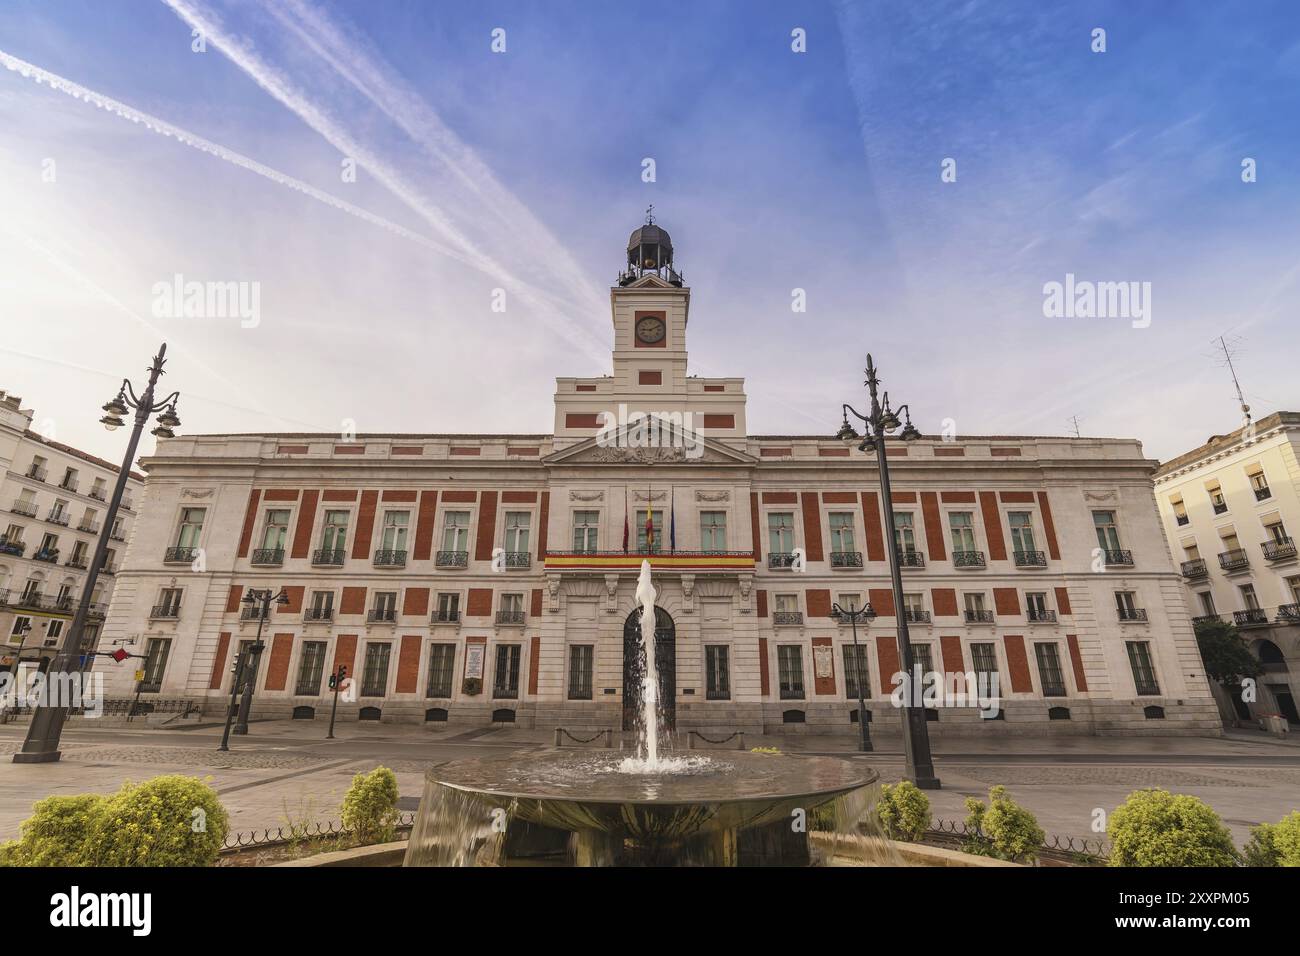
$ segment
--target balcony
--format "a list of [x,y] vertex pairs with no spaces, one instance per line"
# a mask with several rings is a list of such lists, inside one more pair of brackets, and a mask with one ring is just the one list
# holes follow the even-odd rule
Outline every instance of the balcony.
[[1103,551],[1104,562],[1106,566],[1133,566],[1134,562],[1132,556],[1131,551],[1120,549],[1107,549]]
[[43,549],[38,551],[32,556],[32,560],[40,561],[46,563],[57,564],[59,553],[57,549]]
[[803,624],[803,616],[802,612],[796,611],[774,611],[772,615],[773,624],[779,626],[791,626]]
[[987,609],[965,609],[965,621],[969,624],[994,624],[994,611]]
[[460,615],[458,609],[447,609],[445,610],[438,610],[434,612],[431,619],[431,623],[440,624],[460,623]]
[[1228,509],[1226,502],[1221,500],[1212,503],[1213,514],[1218,515],[1226,513]]
[[92,520],[84,520],[77,525],[77,530],[89,534],[98,534],[101,527],[99,523]]
[[166,549],[163,561],[166,564],[191,564],[194,560],[197,554],[198,549],[190,547],[172,547]]
[[531,552],[504,552],[503,556],[505,569],[527,569],[531,567]]
[[47,473],[46,469],[34,466],[26,472],[26,477],[30,479],[42,482],[45,482]]
[[179,616],[180,604],[165,604],[152,607],[150,615],[150,620],[176,620]]
[[304,621],[309,623],[314,622],[328,622],[333,620],[334,616],[334,609],[331,607],[310,607],[304,610]]
[[405,566],[407,561],[407,550],[377,550],[374,555],[374,566],[381,568],[400,568]]
[[116,572],[116,567],[110,562],[106,561],[99,573],[111,576],[115,576]]
[[0,535],[0,554],[4,554],[21,557],[24,554],[26,546],[24,541],[9,541],[6,536]]
[[784,553],[774,552],[769,554],[768,563],[769,569],[777,570],[784,569],[791,569],[795,563],[796,557],[794,553]]
[[1208,574],[1208,568],[1204,559],[1198,558],[1182,562],[1181,567],[1181,572],[1183,577],[1191,579],[1203,577]]
[[1045,568],[1047,564],[1045,552],[1038,550],[1030,551],[1017,551],[1013,552],[1013,560],[1016,567],[1021,568]]
[[284,558],[284,548],[264,549],[256,549],[252,551],[250,563],[255,566],[282,566]]
[[442,568],[466,568],[468,564],[468,551],[438,551],[435,556],[435,567]]
[[1239,627],[1250,627],[1267,625],[1269,623],[1267,611],[1262,608],[1251,608],[1233,612],[1234,623]]
[[88,616],[96,618],[103,618],[106,613],[106,605],[102,603],[91,603],[88,608]]
[[1205,614],[1192,617],[1192,622],[1194,626],[1201,624],[1214,623],[1219,623],[1223,620],[1219,614]]
[[1245,550],[1238,548],[1223,552],[1218,555],[1218,560],[1222,569],[1229,572],[1242,570],[1249,567],[1249,556]]
[[342,567],[345,561],[345,551],[342,549],[318,549],[313,552],[312,561],[313,566]]
[[897,550],[895,552],[898,565],[901,568],[925,568],[925,560],[924,556],[921,552],[910,549],[908,550]]
[[833,569],[859,569],[863,567],[863,560],[862,553],[858,551],[832,551],[830,554],[830,567]]
[[1057,614],[1054,610],[1030,608],[1027,611],[1027,619],[1029,623],[1057,623]]
[[110,530],[109,537],[112,540],[120,542],[125,542],[125,532],[119,528],[119,529]]
[[634,575],[639,572],[642,562],[648,559],[655,573],[721,573],[754,572],[755,560],[752,551],[691,551],[647,552],[643,550],[626,552],[620,551],[578,551],[546,552],[544,569],[548,572],[571,572],[589,574],[593,572],[612,573],[620,572]]
[[1278,607],[1276,620],[1280,623],[1300,623],[1300,603],[1283,604]]
[[1260,488],[1254,488],[1254,494],[1257,502],[1261,502],[1271,498],[1271,489],[1267,486]]
[[106,496],[103,490],[98,488],[93,488],[87,493],[90,498],[103,502],[106,501]]
[[48,523],[52,523],[60,526],[67,527],[69,523],[69,517],[67,513],[62,511],[51,510],[45,519]]
[[129,497],[123,497],[120,506],[123,510],[130,512],[134,511],[133,502]]
[[14,606],[35,609],[40,609],[42,606],[42,595],[40,591],[34,590],[30,590],[25,592],[8,602]]
[[1287,537],[1281,540],[1272,540],[1263,542],[1261,546],[1266,560],[1273,561],[1279,561],[1294,558],[1297,554],[1297,548],[1293,539]]
[[32,518],[37,518],[37,507],[34,501],[26,501],[19,499],[14,501],[10,509],[11,513]]
[[88,566],[87,559],[83,556],[74,555],[65,562],[66,567],[82,570],[86,570]]
[[1118,619],[1122,622],[1138,622],[1143,623],[1148,621],[1148,614],[1146,609],[1137,608],[1117,607]]
[[240,613],[239,620],[244,621],[269,620],[270,616],[269,609],[264,609],[259,606],[246,606],[241,608]]
[[953,563],[955,568],[969,568],[976,569],[985,567],[985,559],[983,551],[953,551]]
[[1188,515],[1185,513],[1175,515],[1176,524],[1181,527],[1188,525],[1190,520]]
[[396,617],[396,608],[374,608],[367,612],[367,623],[395,623]]
[[520,610],[498,610],[495,616],[495,623],[500,626],[524,626],[526,615],[524,611]]
[[931,623],[931,615],[929,611],[915,608],[904,607],[904,618],[908,623],[921,624],[927,624]]
[[79,484],[75,479],[66,478],[59,483],[58,487],[73,493],[77,493]]

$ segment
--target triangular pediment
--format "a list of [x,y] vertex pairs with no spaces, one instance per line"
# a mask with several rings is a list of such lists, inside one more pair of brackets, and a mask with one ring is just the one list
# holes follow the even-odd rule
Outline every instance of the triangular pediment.
[[608,435],[596,436],[555,452],[543,459],[543,464],[552,465],[686,465],[714,465],[753,466],[758,464],[756,458],[704,435],[683,444],[646,445],[640,442],[634,426],[630,425]]
[[675,286],[657,275],[651,272],[622,288],[635,289],[646,288],[669,289],[680,289],[680,286]]

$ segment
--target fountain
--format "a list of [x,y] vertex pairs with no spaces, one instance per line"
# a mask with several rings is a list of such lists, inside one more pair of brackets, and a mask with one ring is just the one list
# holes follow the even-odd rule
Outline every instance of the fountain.
[[589,866],[628,865],[807,865],[814,860],[807,835],[815,820],[835,831],[851,831],[874,799],[878,775],[858,759],[750,753],[715,755],[661,756],[654,635],[656,597],[649,561],[643,561],[636,591],[645,664],[642,674],[642,708],[636,755],[619,760],[601,752],[558,749],[458,761],[430,769],[404,862],[406,866],[518,865],[544,863]]

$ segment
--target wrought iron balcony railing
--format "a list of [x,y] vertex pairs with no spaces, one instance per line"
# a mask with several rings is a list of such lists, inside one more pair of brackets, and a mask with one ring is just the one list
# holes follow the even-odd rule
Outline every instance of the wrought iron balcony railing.
[[1266,559],[1270,561],[1278,561],[1295,557],[1297,553],[1297,548],[1293,539],[1288,537],[1281,540],[1271,540],[1263,542],[1261,546]]
[[324,622],[333,620],[335,610],[331,607],[310,607],[305,609],[304,614],[304,620],[308,622]]
[[896,550],[897,563],[900,568],[925,568],[925,559],[922,553],[913,549],[907,550]]
[[468,564],[468,551],[437,551],[435,558],[435,566],[439,568],[465,568]]
[[832,551],[830,554],[830,566],[833,568],[863,568],[863,559],[861,551]]
[[120,506],[123,510],[129,511],[134,511],[133,502],[129,497],[123,497]]
[[5,554],[13,556],[21,556],[25,553],[26,545],[22,540],[15,541],[11,541],[6,536],[0,535],[0,554]]
[[1027,612],[1027,620],[1031,623],[1056,623],[1057,619],[1057,614],[1055,610],[1029,608]]
[[525,612],[521,610],[500,610],[496,612],[495,621],[497,625],[524,625],[526,617]]
[[116,575],[116,566],[110,562],[106,562],[101,569],[100,573],[112,576]]
[[150,615],[150,619],[156,620],[163,619],[177,619],[179,616],[180,604],[165,604],[152,607]]
[[768,563],[769,569],[789,569],[793,567],[797,556],[793,553],[774,552],[769,554]]
[[33,466],[26,474],[27,478],[43,482],[46,480],[47,473],[46,469]]
[[975,624],[994,624],[994,612],[990,609],[965,609],[965,622]]
[[1103,553],[1105,566],[1133,566],[1134,563],[1131,551],[1124,549],[1106,549]]
[[774,625],[801,625],[803,622],[803,616],[802,612],[796,611],[774,611],[772,616]]
[[321,566],[340,567],[344,564],[346,555],[344,549],[317,549],[313,551],[312,564],[315,566]]
[[259,617],[263,620],[269,620],[270,616],[269,608],[264,610],[261,606],[246,606],[241,608],[240,613],[240,621],[257,621]]
[[459,623],[460,619],[460,615],[459,610],[451,609],[447,610],[435,610],[431,619],[432,623]]
[[504,566],[508,569],[528,569],[531,565],[531,552],[503,552]]
[[1193,616],[1192,621],[1194,625],[1213,622],[1222,622],[1222,617],[1217,614],[1205,614],[1203,615]]
[[84,556],[80,557],[74,555],[65,562],[65,566],[80,570],[86,570],[88,566],[87,560]]
[[92,488],[87,494],[90,498],[101,501],[101,502],[106,501],[106,496],[103,490]]
[[170,564],[183,563],[192,563],[197,553],[197,549],[192,547],[172,547],[166,549],[164,557],[164,563]]
[[1189,524],[1190,519],[1186,512],[1182,514],[1175,514],[1176,524],[1181,527]]
[[51,510],[45,519],[47,522],[66,527],[69,523],[69,515],[64,511],[59,511]]
[[27,517],[35,518],[37,515],[37,507],[34,501],[25,501],[21,499],[16,499],[10,509],[11,513]]
[[961,568],[981,568],[985,566],[985,559],[983,551],[953,551],[953,561],[954,567]]
[[268,549],[264,548],[253,550],[250,560],[251,564],[257,566],[279,566],[283,564],[284,556],[284,548],[274,548]]
[[1118,619],[1122,622],[1144,622],[1148,621],[1148,614],[1146,609],[1140,608],[1131,608],[1117,607]]
[[367,615],[367,623],[395,623],[396,617],[396,608],[374,608],[369,611]]
[[1280,622],[1295,623],[1300,623],[1300,603],[1291,603],[1278,606],[1276,619]]
[[1261,626],[1269,623],[1267,611],[1262,608],[1251,608],[1233,612],[1234,622],[1239,627]]
[[1032,550],[1028,551],[1017,551],[1013,552],[1013,559],[1016,566],[1022,568],[1032,567],[1037,568],[1046,567],[1047,563],[1045,551],[1037,550]]
[[120,542],[125,542],[125,532],[119,528],[115,530],[111,530],[109,534],[110,539]]
[[78,489],[79,483],[78,481],[66,479],[59,483],[59,487],[72,493],[76,493]]
[[1212,511],[1217,515],[1227,513],[1228,507],[1225,501],[1220,501],[1212,503]]
[[42,549],[33,554],[32,559],[41,562],[54,564],[58,562],[59,551],[56,549]]
[[1249,567],[1249,554],[1243,549],[1238,548],[1219,553],[1218,558],[1221,568],[1227,571],[1231,571],[1240,570]]
[[1181,572],[1184,577],[1189,578],[1195,578],[1205,576],[1208,572],[1208,568],[1204,559],[1198,558],[1182,562],[1181,567]]
[[78,524],[77,529],[82,532],[90,534],[98,534],[100,530],[101,526],[98,522],[91,520],[83,520]]
[[931,623],[931,614],[928,610],[905,607],[904,612],[905,620],[910,623],[923,624],[927,624]]
[[406,566],[407,554],[407,550],[379,550],[374,553],[374,567],[380,567],[399,568]]
[[1266,486],[1261,488],[1255,488],[1254,493],[1257,501],[1263,501],[1271,498],[1271,489]]

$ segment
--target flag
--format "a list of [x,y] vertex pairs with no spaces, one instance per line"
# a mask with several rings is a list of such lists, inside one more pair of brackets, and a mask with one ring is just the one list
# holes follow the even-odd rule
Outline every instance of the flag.
[[674,552],[676,547],[675,536],[675,486],[670,492],[670,550]]
[[628,504],[627,493],[625,488],[625,519],[623,531],[622,545],[625,555],[628,551],[629,539],[629,527]]

